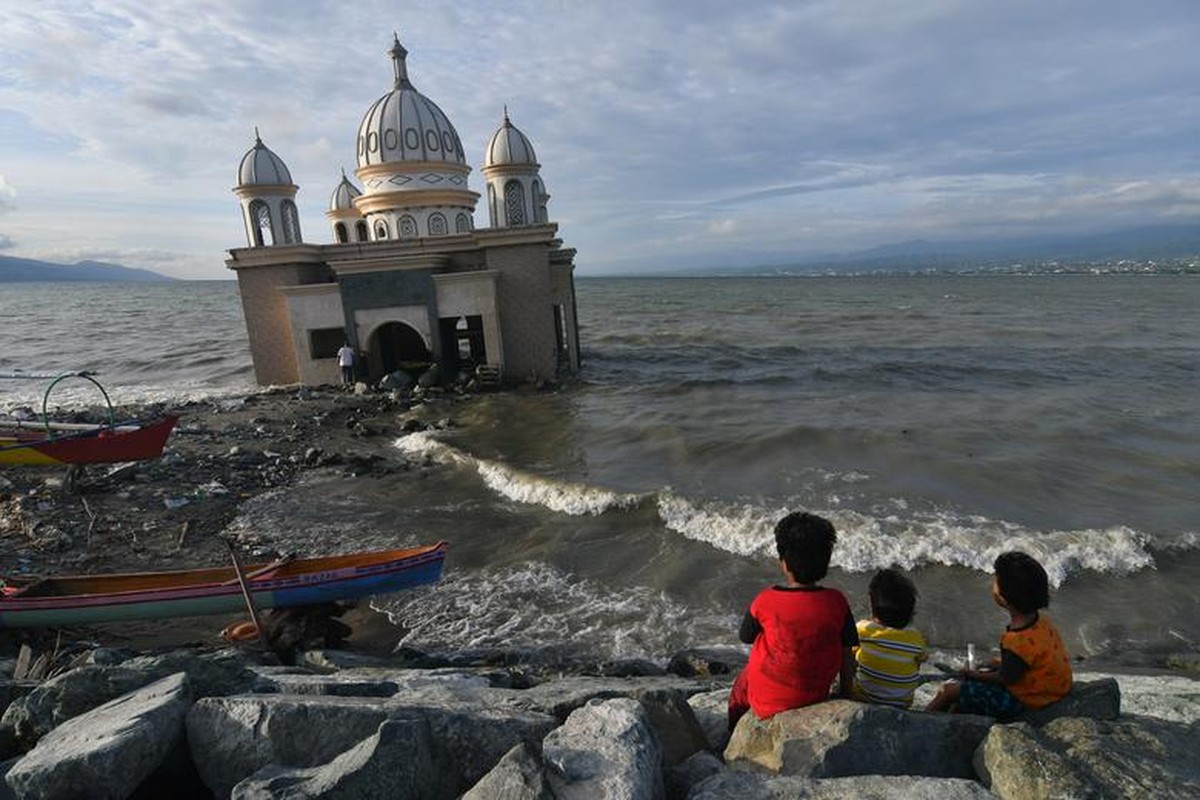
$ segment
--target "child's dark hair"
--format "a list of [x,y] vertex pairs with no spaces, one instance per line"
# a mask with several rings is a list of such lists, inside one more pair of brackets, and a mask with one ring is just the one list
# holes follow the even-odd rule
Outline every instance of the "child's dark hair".
[[1032,613],[1049,605],[1049,592],[1047,575],[1041,564],[1028,554],[1018,551],[1009,551],[998,556],[994,563],[994,571],[999,591],[1009,606],[1022,613]]
[[782,518],[775,526],[775,537],[779,558],[783,560],[792,576],[797,582],[806,584],[820,581],[827,573],[833,547],[836,541],[836,533],[832,524],[822,517],[804,512],[794,512]]
[[918,593],[911,580],[896,570],[892,569],[882,569],[877,572],[870,581],[868,589],[872,616],[878,619],[886,625],[893,628],[906,628],[912,619]]

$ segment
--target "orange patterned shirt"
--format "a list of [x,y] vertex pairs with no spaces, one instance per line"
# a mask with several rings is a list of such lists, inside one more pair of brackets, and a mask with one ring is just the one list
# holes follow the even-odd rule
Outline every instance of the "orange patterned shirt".
[[1055,626],[1044,614],[1039,613],[1033,625],[1017,630],[1006,630],[1001,637],[1000,646],[1019,657],[1029,667],[1017,682],[1006,685],[1009,692],[1028,708],[1042,708],[1066,696],[1071,690],[1073,681],[1071,665],[1066,649]]

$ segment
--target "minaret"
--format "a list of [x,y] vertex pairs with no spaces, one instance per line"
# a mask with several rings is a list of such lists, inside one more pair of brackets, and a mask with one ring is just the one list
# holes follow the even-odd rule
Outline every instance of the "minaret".
[[331,196],[326,216],[330,221],[333,229],[335,243],[362,242],[369,241],[370,237],[366,222],[354,203],[354,199],[360,196],[362,192],[348,179],[343,168],[341,180]]
[[249,247],[258,247],[301,243],[302,239],[297,209],[294,200],[299,187],[293,183],[289,171],[283,161],[263,143],[256,127],[254,145],[242,158],[238,172],[238,184],[233,190],[240,202]]
[[527,137],[512,124],[505,106],[502,125],[493,135],[488,145],[482,172],[486,179],[490,225],[495,229],[548,223],[547,205],[549,198],[539,174],[540,168],[532,145]]

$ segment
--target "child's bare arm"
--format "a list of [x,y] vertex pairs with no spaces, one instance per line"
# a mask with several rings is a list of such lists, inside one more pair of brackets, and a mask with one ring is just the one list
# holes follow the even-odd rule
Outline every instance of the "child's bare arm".
[[843,660],[839,677],[839,696],[843,698],[848,698],[852,697],[852,690],[857,666],[857,662],[854,655],[854,648],[846,646],[843,650]]

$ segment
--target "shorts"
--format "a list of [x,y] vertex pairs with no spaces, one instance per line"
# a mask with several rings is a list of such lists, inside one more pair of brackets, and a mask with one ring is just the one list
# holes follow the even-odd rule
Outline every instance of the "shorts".
[[957,708],[958,713],[970,713],[990,716],[1003,720],[1013,719],[1024,710],[1024,706],[1003,685],[967,679],[961,685]]

